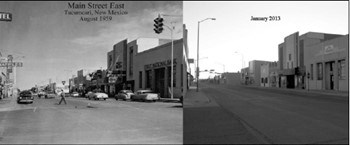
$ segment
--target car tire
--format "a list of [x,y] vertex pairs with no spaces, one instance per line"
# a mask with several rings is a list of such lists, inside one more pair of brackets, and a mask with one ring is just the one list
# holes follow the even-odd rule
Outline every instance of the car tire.
[[103,99],[106,100],[106,98]]
[[116,101],[118,101],[118,98],[115,98]]

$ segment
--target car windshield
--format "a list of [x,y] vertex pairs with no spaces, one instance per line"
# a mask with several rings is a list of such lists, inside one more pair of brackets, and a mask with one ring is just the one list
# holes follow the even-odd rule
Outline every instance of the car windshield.
[[150,90],[142,90],[137,92],[140,94],[148,93],[152,93],[152,91]]
[[126,90],[123,92],[128,93],[134,93],[130,90]]
[[24,91],[19,94],[21,95],[31,95],[31,92],[29,91]]

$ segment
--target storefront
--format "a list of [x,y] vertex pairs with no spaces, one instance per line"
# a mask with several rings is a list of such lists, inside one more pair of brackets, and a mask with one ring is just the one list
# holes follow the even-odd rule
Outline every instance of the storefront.
[[[134,56],[133,77],[134,82],[135,90],[144,89],[150,89],[157,93],[159,93],[162,98],[171,98],[171,63],[172,65],[171,56],[171,43],[167,43],[151,49],[138,53]],[[173,84],[174,98],[179,98],[185,94],[187,90],[188,86],[188,79],[187,75],[188,71],[187,66],[187,58],[183,46],[183,39],[174,41],[173,68]]]
[[331,90],[348,91],[348,82],[349,70],[348,66],[349,58],[349,47],[348,45],[349,35],[346,35],[339,37],[314,45],[310,46],[305,49],[305,70],[308,77],[305,77],[304,80],[307,84],[306,87],[310,89],[323,90]]

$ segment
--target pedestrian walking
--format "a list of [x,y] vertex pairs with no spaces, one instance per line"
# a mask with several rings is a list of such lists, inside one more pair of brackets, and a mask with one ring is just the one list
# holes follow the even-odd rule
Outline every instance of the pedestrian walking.
[[65,104],[67,104],[65,98],[65,92],[64,94],[63,90],[62,88],[59,94],[59,95],[61,98],[61,99],[58,105],[60,105],[63,100]]

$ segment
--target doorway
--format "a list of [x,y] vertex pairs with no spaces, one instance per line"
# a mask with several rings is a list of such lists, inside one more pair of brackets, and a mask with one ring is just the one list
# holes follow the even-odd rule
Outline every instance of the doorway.
[[160,97],[164,97],[165,95],[165,68],[158,68],[160,69],[155,69],[155,89],[154,91],[158,93],[160,93]]

